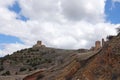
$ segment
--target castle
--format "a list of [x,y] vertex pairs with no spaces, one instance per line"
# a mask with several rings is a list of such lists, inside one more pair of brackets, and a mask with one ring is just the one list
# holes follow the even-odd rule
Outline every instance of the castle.
[[[95,42],[95,46],[91,47],[90,50],[95,51],[100,50],[98,49],[102,49],[101,48],[105,43],[104,39],[102,37],[102,41],[97,41]],[[40,47],[44,47],[46,46],[42,44],[42,41],[37,41],[37,42],[34,46],[33,44],[33,48]],[[101,42],[102,42],[102,43],[101,44]]]
[[102,44],[101,45],[101,41],[96,41],[95,43],[95,47],[91,47],[91,49],[90,50],[94,51],[99,50],[103,45],[104,47],[105,42],[103,38],[102,40]]
[[34,46],[33,44],[33,48],[40,47],[44,47],[46,46],[42,44],[42,41],[37,41],[37,42]]

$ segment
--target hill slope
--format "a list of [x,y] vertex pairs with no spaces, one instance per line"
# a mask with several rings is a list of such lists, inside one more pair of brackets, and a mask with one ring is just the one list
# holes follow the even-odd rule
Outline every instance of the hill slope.
[[110,41],[106,42],[106,43],[103,47],[101,51],[94,56],[90,58],[84,66],[83,68],[82,68],[75,74],[73,79],[71,80],[77,80],[75,79],[84,80],[120,80],[120,35],[113,37]]
[[[118,35],[113,37],[105,43],[103,47],[97,51],[91,51],[83,49],[79,50],[70,50],[56,49],[45,47],[34,47],[15,52],[11,55],[5,56],[4,58],[0,59],[0,76],[0,80],[13,80],[17,79],[22,80],[120,80],[120,34]],[[12,78],[14,77],[15,79]]]

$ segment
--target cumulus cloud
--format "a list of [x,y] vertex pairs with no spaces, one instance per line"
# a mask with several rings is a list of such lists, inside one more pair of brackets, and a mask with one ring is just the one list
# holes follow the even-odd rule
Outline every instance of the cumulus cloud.
[[21,13],[26,16],[32,19],[33,20],[37,20],[41,21],[45,20],[46,22],[46,20],[50,21],[54,19],[57,20],[58,19],[60,15],[59,14],[59,5],[58,7],[59,3],[59,0],[43,0],[45,1],[41,0],[36,0],[32,1],[34,0],[29,0],[29,2],[26,0],[19,0],[20,8],[21,6],[22,10]]
[[3,57],[4,55],[11,54],[17,50],[24,49],[22,48],[26,48],[30,47],[19,43],[13,43],[15,44],[12,43],[10,44],[3,44],[4,48],[2,51],[0,48],[0,57]]
[[87,1],[89,0],[62,0],[61,2],[62,12],[64,16],[65,14],[65,18],[66,17],[70,20],[76,20],[74,21],[79,20],[84,20],[82,19],[89,21],[89,22],[92,21],[93,22],[102,21],[104,17],[104,12],[105,0],[98,0],[100,1],[92,0]]
[[[59,48],[70,49],[86,48],[90,48],[90,46],[94,45],[94,41],[99,40],[102,38],[105,38],[107,35],[112,34],[116,34],[115,28],[119,25],[112,24],[108,22],[105,22],[105,17],[104,19],[105,12],[104,14],[105,4],[105,0],[98,0],[100,1],[92,0],[89,1],[85,0],[38,0],[40,1],[36,0],[18,0],[19,5],[21,8],[21,12],[19,13],[29,18],[29,20],[25,22],[21,20],[17,20],[16,17],[20,15],[14,12],[10,11],[7,7],[3,6],[1,6],[0,11],[1,15],[0,16],[1,23],[0,21],[0,33],[2,34],[14,36],[19,38],[24,44],[18,44],[20,43],[14,44],[7,44],[5,45],[3,50],[0,50],[0,55],[6,55],[6,54],[14,52],[16,50],[27,47],[29,46],[29,47],[36,43],[37,40],[42,40],[42,41],[46,46]],[[14,0],[10,0],[11,2],[8,0],[8,4],[6,1],[6,5],[8,6],[13,4],[14,2]],[[1,2],[3,1],[1,0],[0,0]]]

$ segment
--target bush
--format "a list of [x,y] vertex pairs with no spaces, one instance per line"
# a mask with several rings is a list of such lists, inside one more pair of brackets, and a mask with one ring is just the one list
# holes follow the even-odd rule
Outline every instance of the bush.
[[32,71],[32,69],[30,68],[27,70]]
[[7,76],[5,75],[10,75],[10,71],[6,71],[6,72],[1,75]]
[[2,65],[0,68],[0,72],[4,70],[4,67]]
[[108,37],[107,35],[107,40],[111,40],[114,36],[110,35]]
[[26,71],[26,68],[22,67],[22,69],[21,67],[19,71],[21,71],[19,72]]
[[117,29],[116,27],[117,31],[119,37],[120,34],[120,25]]
[[16,72],[15,75],[18,75],[18,72]]
[[118,33],[120,33],[120,27],[119,27],[117,28],[116,28]]

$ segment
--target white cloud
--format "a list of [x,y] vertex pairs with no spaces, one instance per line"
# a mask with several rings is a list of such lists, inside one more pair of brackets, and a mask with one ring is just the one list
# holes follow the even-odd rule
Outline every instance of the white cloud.
[[83,20],[83,19],[88,21],[91,22],[91,21],[94,22],[103,21],[104,16],[104,12],[105,0],[98,0],[100,1],[94,0],[88,0],[90,1],[86,0],[62,0],[61,4],[63,16],[64,14],[65,16],[66,17],[70,20],[76,20],[74,21],[79,20]]
[[[16,16],[18,16],[18,14],[15,14],[15,13],[8,10],[5,6],[1,6],[0,11],[1,15],[0,16],[1,23],[0,21],[0,33],[8,35],[16,36],[17,37],[25,43],[23,44],[7,44],[3,50],[0,50],[0,52],[3,55],[10,53],[14,51],[28,46],[32,46],[38,40],[42,40],[45,45],[47,46],[61,48],[71,49],[86,48],[90,48],[91,45],[94,45],[94,41],[99,40],[103,37],[105,38],[107,34],[116,34],[115,29],[119,24],[118,25],[114,25],[110,23],[106,22],[105,23],[104,14],[105,0],[95,1],[97,0],[92,0],[88,1],[84,0],[56,0],[58,1],[52,0],[33,0],[20,0],[18,1],[22,10],[20,14],[22,14],[31,19],[26,22],[20,20],[16,20]],[[9,3],[10,5],[12,4],[10,3]],[[6,16],[7,14],[7,18]]]
[[6,7],[13,4],[15,0],[4,0],[6,1],[0,0],[0,6],[3,7],[3,6]]
[[30,46],[23,45],[23,44],[16,43],[12,44],[13,43],[9,44],[4,44],[4,49],[2,51],[0,48],[0,56],[2,57],[8,54],[12,54],[12,52],[16,52],[14,51],[18,50],[30,47]]
[[54,19],[56,20],[58,16],[59,18],[59,8],[58,3],[59,5],[59,0],[43,0],[45,1],[41,0],[33,0],[35,1],[31,0],[27,1],[28,0],[19,0],[20,5],[22,9],[22,12],[21,13],[30,18],[33,20],[33,19],[36,20],[36,19],[40,21],[42,20],[46,20],[44,21],[49,20],[50,21]]

